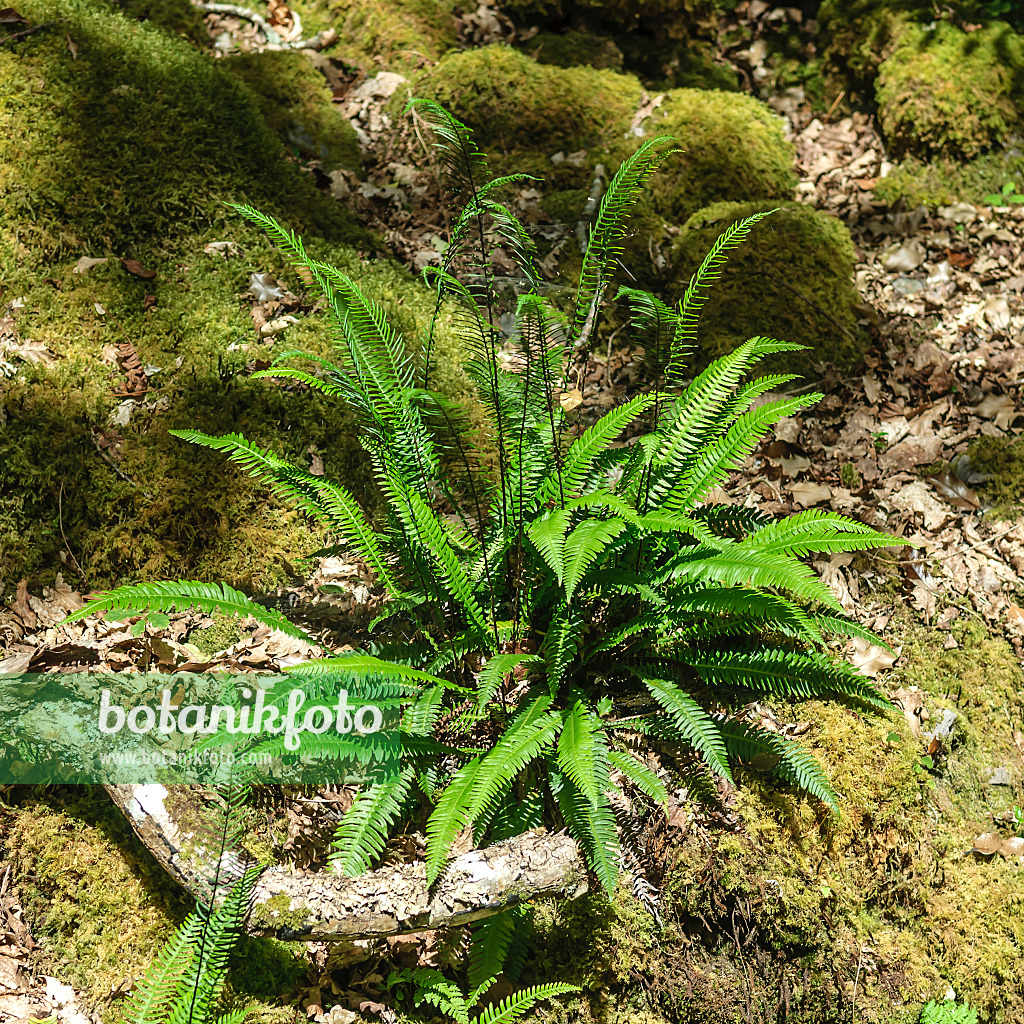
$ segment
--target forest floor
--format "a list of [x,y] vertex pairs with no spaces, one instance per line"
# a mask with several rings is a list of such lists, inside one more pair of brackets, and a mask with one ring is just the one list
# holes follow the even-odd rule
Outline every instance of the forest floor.
[[[832,120],[814,113],[796,90],[772,102],[786,116],[800,163],[797,197],[846,221],[859,251],[855,280],[872,318],[874,343],[861,372],[849,377],[826,372],[818,405],[786,422],[713,497],[780,515],[806,508],[832,509],[899,535],[907,543],[870,559],[843,555],[815,563],[847,612],[884,637],[897,610],[910,607],[916,622],[943,633],[945,649],[957,648],[955,622],[976,615],[1024,661],[1024,599],[1018,582],[1024,567],[1024,441],[1015,441],[1024,426],[1024,207],[991,207],[962,203],[938,209],[894,209],[873,200],[872,189],[886,162],[883,143],[870,117],[857,114]],[[354,559],[326,558],[306,580],[267,596],[311,630],[308,645],[254,626],[240,629],[202,616],[172,615],[166,627],[89,621],[66,626],[60,620],[83,603],[71,548],[55,586],[33,595],[22,580],[9,607],[0,610],[0,674],[80,667],[274,670],[349,644],[379,595],[367,568]],[[338,172],[323,186],[355,207],[370,228],[383,234],[398,259],[417,272],[434,257],[445,222],[428,163],[395,165],[381,112],[396,83],[385,74],[356,85],[344,103],[361,136],[368,173]],[[66,1024],[102,1020],[90,997],[53,978],[28,971],[38,950],[18,901],[16,881],[9,865],[0,874],[0,1019],[55,1015]],[[615,404],[641,384],[643,351],[611,347],[587,366],[580,415]],[[322,949],[311,948],[306,983],[292,1003],[317,1020],[345,1024],[377,988],[361,985],[348,968],[341,990],[356,991],[347,1016],[322,1012],[319,985],[332,986]],[[941,752],[919,691],[891,687],[925,756]],[[22,343],[11,310],[0,323],[0,367],[19,361],[45,362],[54,356],[35,342]],[[855,666],[887,688],[887,673],[901,667],[901,652],[854,642],[847,651]],[[979,856],[1016,856],[1008,807],[996,814],[978,842]],[[1024,723],[1011,720],[1006,723],[1021,756],[1014,765],[992,764],[993,777],[1016,799],[1024,772]],[[307,314],[308,305],[252,295],[255,329],[283,313]],[[752,710],[789,735],[804,734],[814,723],[778,722],[766,708]],[[520,213],[536,212],[536,194],[524,187],[514,197]],[[401,951],[414,962],[430,962],[427,939]],[[393,181],[401,178],[417,202],[395,201]],[[542,229],[573,242],[574,225],[540,225]],[[310,854],[296,843],[284,852],[308,866]],[[132,353],[113,354],[131,383]],[[309,824],[292,809],[293,839]]]

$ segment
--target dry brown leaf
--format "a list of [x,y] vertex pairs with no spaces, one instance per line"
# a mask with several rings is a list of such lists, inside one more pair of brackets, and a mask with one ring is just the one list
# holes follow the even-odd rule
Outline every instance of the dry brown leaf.
[[577,388],[567,392],[564,392],[560,395],[559,402],[562,408],[565,412],[569,412],[577,408],[583,401],[583,397],[580,390]]
[[148,280],[153,279],[156,275],[156,271],[146,269],[139,261],[132,259],[122,258],[121,262],[124,269],[134,276],[144,280]]
[[858,637],[853,640],[851,644],[852,652],[850,656],[850,662],[857,671],[870,678],[875,678],[879,673],[892,667],[899,656],[902,648],[896,648],[893,652]]
[[794,502],[808,508],[831,499],[832,495],[832,489],[826,485],[809,482],[792,484],[789,489],[792,494]]
[[82,256],[77,262],[72,271],[73,274],[85,274],[94,267],[99,266],[108,262],[108,258],[94,258]]

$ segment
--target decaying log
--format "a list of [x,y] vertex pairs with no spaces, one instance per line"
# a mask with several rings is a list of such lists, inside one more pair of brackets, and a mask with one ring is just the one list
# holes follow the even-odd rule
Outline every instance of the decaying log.
[[[291,940],[348,940],[371,939],[475,921],[523,901],[542,896],[574,898],[587,891],[586,867],[572,838],[538,831],[452,858],[440,881],[428,892],[424,863],[389,866],[353,879],[325,872],[312,874],[271,867],[264,871],[257,882],[249,924],[250,932]],[[206,900],[216,864],[203,848],[193,845],[186,830],[178,828],[163,785],[107,785],[108,794],[125,815],[137,835],[169,875],[193,895]]]

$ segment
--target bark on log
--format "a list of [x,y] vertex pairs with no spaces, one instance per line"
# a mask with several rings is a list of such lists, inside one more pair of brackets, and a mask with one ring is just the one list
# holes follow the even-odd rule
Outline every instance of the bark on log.
[[[587,870],[574,841],[568,836],[537,831],[450,859],[442,878],[428,891],[424,863],[388,866],[354,879],[325,872],[314,874],[294,872],[278,867],[267,868],[257,883],[248,925],[251,932],[291,940],[355,940],[380,938],[479,920],[512,905],[541,896],[577,897],[587,891]],[[216,863],[179,828],[166,801],[169,792],[161,785],[107,785],[107,791],[139,837],[168,874],[194,896],[207,900]]]

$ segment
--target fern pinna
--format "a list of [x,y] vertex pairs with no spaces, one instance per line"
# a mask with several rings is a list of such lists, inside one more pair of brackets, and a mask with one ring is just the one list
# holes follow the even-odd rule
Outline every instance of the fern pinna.
[[[622,165],[603,198],[571,308],[560,309],[540,293],[533,241],[499,197],[514,178],[486,180],[486,162],[465,126],[436,104],[416,100],[419,115],[430,124],[459,209],[441,264],[425,274],[438,304],[458,330],[486,424],[484,434],[431,385],[435,318],[417,341],[398,336],[381,308],[348,276],[308,255],[298,236],[248,206],[238,212],[266,228],[289,260],[315,283],[330,314],[338,356],[296,367],[296,352],[256,376],[292,378],[350,405],[388,511],[373,522],[345,487],[292,465],[234,433],[216,438],[193,430],[175,432],[188,441],[216,449],[337,533],[374,570],[388,597],[362,653],[376,656],[374,674],[417,686],[404,714],[405,770],[368,783],[338,829],[337,868],[351,874],[367,868],[418,789],[433,802],[427,833],[428,876],[436,880],[458,834],[470,827],[477,842],[499,839],[542,824],[567,826],[607,890],[617,883],[620,847],[610,794],[624,786],[664,806],[668,797],[662,779],[634,752],[638,741],[676,757],[698,789],[762,754],[781,779],[836,809],[838,800],[822,768],[804,748],[745,720],[744,706],[759,699],[825,697],[882,710],[890,705],[868,680],[826,653],[830,637],[869,635],[845,615],[803,556],[885,546],[893,540],[842,515],[812,509],[774,521],[750,509],[718,505],[707,498],[782,418],[814,404],[817,394],[765,399],[792,375],[749,376],[760,359],[798,346],[754,336],[685,383],[702,305],[726,258],[766,213],[740,221],[722,235],[675,307],[637,290],[624,289],[636,342],[652,354],[656,376],[650,387],[577,432],[560,400],[587,356],[623,245],[627,216],[661,161],[673,151],[670,138],[649,139]],[[120,589],[90,603],[82,612],[223,604],[215,586],[180,583]],[[491,257],[498,246],[519,265],[521,292],[515,301],[514,328],[502,351]],[[357,663],[335,658],[328,667],[343,679]],[[223,606],[236,609],[241,596],[224,588]],[[246,612],[269,622],[267,610],[246,601]],[[640,431],[633,444],[620,441],[626,428]]]

